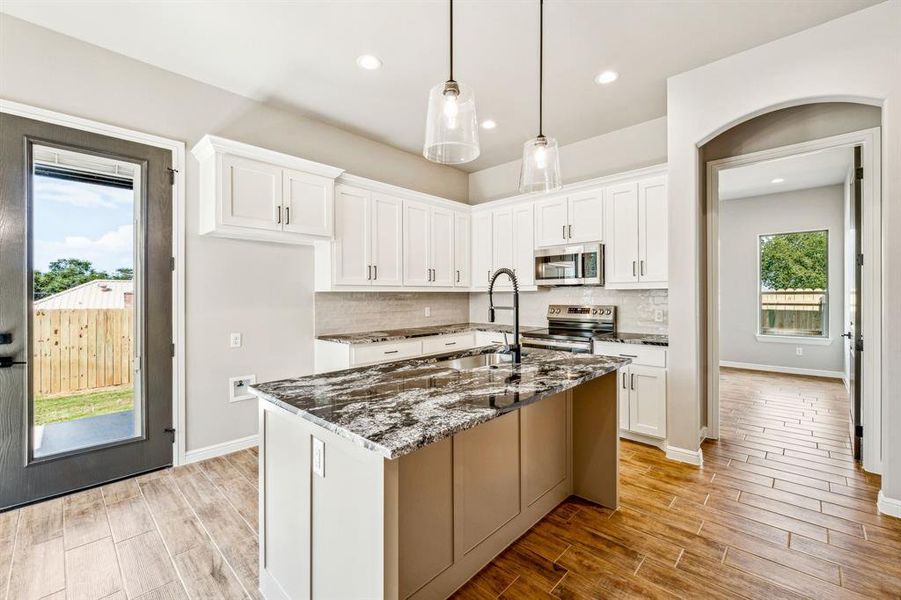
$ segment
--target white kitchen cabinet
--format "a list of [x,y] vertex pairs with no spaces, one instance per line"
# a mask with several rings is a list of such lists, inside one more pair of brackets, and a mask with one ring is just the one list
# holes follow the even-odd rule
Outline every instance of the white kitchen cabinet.
[[431,207],[427,204],[409,201],[404,201],[404,284],[408,286],[430,286],[432,278],[431,273],[430,252],[431,238],[430,215]]
[[333,238],[333,223],[335,179],[342,173],[341,169],[207,134],[192,150],[199,163],[200,197],[200,215],[199,232],[203,235],[283,243],[310,244]]
[[598,242],[604,240],[604,215],[603,192],[601,188],[573,194],[567,197],[556,197],[535,202],[535,247],[545,247],[576,243]]
[[431,211],[431,238],[430,251],[432,271],[432,286],[447,287],[454,287],[456,277],[454,259],[455,255],[454,244],[454,212],[444,208],[433,207]]
[[457,287],[468,288],[471,284],[471,272],[472,268],[471,259],[471,251],[472,247],[471,236],[471,219],[469,213],[458,212],[454,212],[454,262],[455,274],[454,285]]
[[402,286],[403,280],[403,200],[380,193],[373,193],[371,197],[371,253],[372,275],[371,281],[373,286]]
[[472,283],[474,287],[483,289],[488,287],[492,271],[493,257],[493,235],[492,212],[486,211],[472,214]]
[[605,239],[606,269],[606,287],[629,289],[666,288],[668,279],[667,250],[667,196],[665,175],[611,186],[606,189],[605,215],[606,231]]
[[371,192],[347,186],[339,185],[335,197],[335,230],[334,257],[335,283],[339,285],[365,286],[371,284],[371,228],[372,222],[370,210]]
[[517,276],[518,282],[521,287],[534,285],[535,281],[534,241],[533,210],[532,204],[516,205],[512,210],[513,214],[513,235],[514,239],[513,248],[514,255],[512,260],[513,270]]
[[604,343],[595,342],[593,350],[595,354],[629,357],[633,362],[619,371],[618,394],[620,409],[620,429],[625,432],[654,439],[645,441],[643,437],[638,437],[640,442],[666,439],[666,424],[667,394],[666,390],[667,364],[667,348],[635,344]]
[[[503,267],[514,269],[514,233],[513,210],[509,208],[503,208],[492,211],[492,262],[491,269],[492,273]],[[512,282],[508,277],[502,276],[497,281],[495,289],[512,289]]]

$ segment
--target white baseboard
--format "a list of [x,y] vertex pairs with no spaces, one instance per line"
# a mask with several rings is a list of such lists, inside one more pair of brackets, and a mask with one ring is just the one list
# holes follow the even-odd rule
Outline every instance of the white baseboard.
[[901,500],[890,498],[884,495],[882,490],[878,491],[877,507],[880,513],[897,518],[901,518]]
[[720,367],[725,367],[749,370],[790,374],[839,379],[844,377],[844,371],[835,371],[789,367],[768,365],[720,360]]
[[656,447],[665,452],[666,448],[665,440],[636,433],[620,429],[620,438],[626,439],[647,445]]
[[699,446],[705,440],[707,439],[708,428],[707,426],[703,426],[700,430],[699,435]]
[[701,449],[695,450],[689,450],[672,446],[666,446],[666,457],[669,459],[694,465],[699,466],[703,466],[703,453]]
[[255,434],[250,436],[197,449],[186,452],[184,464],[188,464],[228,454],[258,445],[258,435]]

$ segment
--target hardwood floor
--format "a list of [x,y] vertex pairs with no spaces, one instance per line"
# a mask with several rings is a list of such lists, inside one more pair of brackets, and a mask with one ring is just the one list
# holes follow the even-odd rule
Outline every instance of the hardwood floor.
[[[901,597],[901,521],[878,515],[874,503],[880,480],[857,469],[850,457],[847,421],[848,401],[841,382],[724,369],[721,388],[722,440],[704,444],[705,467],[698,468],[667,460],[658,449],[622,441],[621,508],[613,512],[571,497],[488,565],[458,592],[456,598],[803,598]],[[257,452],[245,451],[120,482],[0,514],[0,596],[10,600],[79,598],[102,599],[257,598]]]

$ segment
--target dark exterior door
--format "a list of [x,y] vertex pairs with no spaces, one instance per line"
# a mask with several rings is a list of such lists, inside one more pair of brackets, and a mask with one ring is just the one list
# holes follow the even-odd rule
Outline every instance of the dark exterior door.
[[24,118],[0,113],[0,335],[0,510],[172,464],[172,185],[170,179],[171,151]]
[[854,250],[854,272],[853,283],[848,300],[850,318],[849,329],[844,335],[847,339],[847,350],[849,357],[849,388],[852,407],[852,430],[851,435],[854,458],[859,461],[862,457],[862,443],[863,437],[861,383],[861,366],[863,343],[861,322],[862,288],[862,268],[863,258],[860,232],[862,223],[862,209],[861,205],[863,172],[862,165],[862,148],[858,145],[854,150],[854,175],[852,179],[850,217],[850,225],[848,235],[852,235],[851,246]]

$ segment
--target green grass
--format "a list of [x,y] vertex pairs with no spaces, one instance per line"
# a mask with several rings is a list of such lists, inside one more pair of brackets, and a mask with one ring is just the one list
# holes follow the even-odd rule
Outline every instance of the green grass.
[[133,389],[130,385],[71,394],[47,396],[36,396],[34,403],[35,415],[35,425],[42,425],[59,422],[63,422],[80,418],[114,413],[133,409]]

